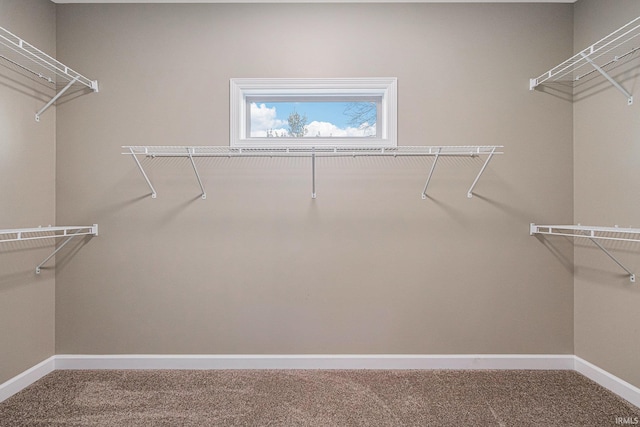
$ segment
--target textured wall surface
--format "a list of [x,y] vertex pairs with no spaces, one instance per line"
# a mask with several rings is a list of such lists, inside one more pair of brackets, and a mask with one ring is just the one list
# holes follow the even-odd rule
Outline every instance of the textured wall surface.
[[[625,97],[603,78],[585,88],[578,88],[574,105],[575,149],[575,222],[589,225],[639,227],[640,195],[640,145],[638,139],[640,132],[640,104],[637,91],[640,74],[640,62],[636,54],[634,59],[612,70],[611,75],[636,97],[634,104],[628,107]],[[640,286],[630,282],[627,274],[602,252],[588,241],[576,242],[575,259],[575,354],[640,387],[640,370],[637,365],[640,352],[640,328],[636,317],[640,303]],[[575,10],[575,52],[582,50],[621,27],[640,15],[640,3],[632,0],[579,0]],[[636,243],[610,242],[604,246],[632,271],[640,272],[640,248]],[[637,43],[629,43],[629,48],[637,47]]]
[[[33,117],[55,92],[0,58],[0,205],[0,229],[24,228],[55,224],[55,106],[47,111],[38,124]],[[35,365],[54,353],[54,300],[55,283],[53,269],[44,269],[38,277],[34,268],[53,251],[52,242],[33,242],[0,243],[0,365],[0,383]],[[49,54],[55,56],[55,5],[48,0],[0,0],[0,26]]]
[[[315,4],[245,5],[58,5],[57,14],[58,55],[101,81],[100,94],[79,97],[57,107],[57,216],[66,223],[99,223],[101,234],[57,269],[56,353],[136,353],[356,353],[573,353],[573,248],[570,242],[547,242],[528,236],[528,224],[572,221],[572,103],[558,97],[528,90],[528,79],[571,55],[573,5],[529,4]],[[298,159],[197,159],[209,197],[203,201],[188,160],[144,160],[159,195],[154,200],[131,158],[121,155],[120,145],[228,145],[230,77],[360,77],[389,76],[398,77],[399,145],[505,145],[505,154],[491,162],[471,200],[465,194],[482,163],[479,159],[441,159],[431,184],[427,201],[419,197],[432,161],[428,159],[322,159],[317,162],[318,200],[310,199],[310,161]]]

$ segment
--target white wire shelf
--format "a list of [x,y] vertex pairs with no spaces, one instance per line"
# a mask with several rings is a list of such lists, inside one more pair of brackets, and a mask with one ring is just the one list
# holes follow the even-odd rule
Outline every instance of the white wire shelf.
[[590,46],[536,78],[530,79],[530,91],[538,86],[547,83],[563,83],[575,85],[595,73],[599,73],[626,97],[629,105],[633,104],[633,96],[616,81],[606,71],[625,60],[632,59],[640,50],[640,16]]
[[437,155],[448,156],[474,156],[494,154],[503,154],[500,150],[504,146],[400,146],[396,147],[340,146],[298,147],[294,146],[276,147],[240,147],[218,146],[123,146],[127,151],[122,154],[143,155],[149,157],[186,157],[190,154],[194,157],[310,157],[347,157],[370,156],[433,156]]
[[75,237],[88,235],[93,236],[98,236],[98,225],[94,224],[90,226],[52,226],[31,228],[11,229],[0,230],[0,243],[27,241],[47,239],[66,238],[66,240],[56,248],[54,252],[50,255],[37,266],[35,270],[36,274],[39,274],[43,265],[47,262],[62,248]]
[[635,283],[635,274],[617,259],[605,248],[597,240],[632,242],[640,243],[640,229],[636,228],[606,227],[574,225],[539,225],[532,223],[530,225],[530,236],[535,234],[582,238],[586,238],[590,240],[604,252],[608,256],[629,274],[630,281]]
[[472,198],[475,186],[486,167],[494,155],[503,154],[502,150],[503,146],[405,146],[397,147],[333,146],[311,147],[240,147],[218,146],[123,146],[124,154],[132,157],[147,183],[151,191],[152,199],[157,197],[156,191],[142,165],[138,157],[160,158],[165,157],[180,157],[189,158],[202,193],[201,197],[206,200],[206,192],[193,158],[202,157],[302,157],[311,158],[312,174],[312,198],[316,198],[315,171],[317,157],[357,157],[382,156],[393,157],[412,156],[435,157],[422,193],[422,198],[426,199],[426,191],[434,171],[438,158],[442,156],[456,156],[473,157],[486,156],[486,160],[472,184],[467,193],[467,197]]
[[59,90],[53,98],[35,114],[36,121],[40,121],[40,116],[61,96],[74,85],[85,86],[97,93],[99,89],[97,80],[92,80],[73,70],[2,27],[0,27],[0,63],[27,73],[41,80]]

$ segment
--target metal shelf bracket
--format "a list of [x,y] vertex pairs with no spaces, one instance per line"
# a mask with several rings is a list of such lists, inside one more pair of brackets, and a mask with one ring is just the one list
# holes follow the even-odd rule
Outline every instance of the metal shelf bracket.
[[617,89],[627,98],[628,105],[633,105],[633,96],[627,91],[614,79],[599,66],[588,56],[584,52],[580,52],[581,56],[597,71],[604,77]]
[[98,236],[98,225],[94,224],[91,226],[68,226],[52,227],[53,226],[44,227],[0,230],[0,243],[36,240],[66,237],[65,241],[61,244],[35,268],[35,273],[40,274],[42,267],[66,245],[75,237],[89,235],[94,236]]
[[427,198],[427,196],[426,192],[431,179],[434,171],[441,152],[441,148],[438,148],[437,152],[436,153],[428,176],[421,196],[423,200]]
[[38,123],[40,120],[40,116],[60,97],[78,80],[78,77],[76,77],[73,79],[61,90],[44,106],[35,114],[35,119]]
[[189,147],[187,149],[190,161],[194,170],[198,183],[202,192],[201,197],[202,199],[206,199],[206,190],[205,190],[198,171],[195,164],[193,157],[193,154],[195,150],[193,148]]
[[593,238],[588,236],[587,236],[591,242],[592,242],[600,249],[619,266],[629,274],[629,278],[630,282],[635,283],[636,279],[636,275],[628,268],[624,265],[617,259],[605,248],[598,242]]
[[497,147],[492,147],[491,151],[488,156],[478,174],[472,184],[467,193],[467,198],[472,198],[473,196],[473,191],[481,176],[484,172],[487,166],[493,157],[496,152]]
[[604,247],[598,240],[608,240],[632,242],[636,242],[640,243],[640,229],[632,228],[608,227],[588,227],[579,225],[537,225],[531,222],[530,227],[530,235],[538,234],[571,237],[587,238],[599,248],[620,267],[629,274],[629,278],[630,282],[635,283],[636,279],[636,275]]
[[353,147],[337,146],[320,146],[316,147],[294,146],[275,146],[271,147],[259,146],[250,147],[208,146],[194,146],[190,147],[176,146],[122,146],[126,151],[121,153],[132,157],[150,189],[152,198],[156,198],[157,193],[137,156],[143,156],[148,158],[169,157],[188,157],[192,166],[202,193],[202,198],[206,200],[206,192],[194,159],[198,157],[287,157],[310,158],[311,162],[312,199],[317,199],[316,186],[316,158],[321,157],[410,157],[435,157],[421,195],[423,199],[427,199],[427,189],[434,173],[436,165],[440,157],[445,156],[456,157],[478,157],[484,155],[488,156],[485,161],[467,193],[467,197],[471,198],[475,187],[490,161],[497,154],[502,154],[501,146],[408,146],[392,147],[358,146]]
[[144,178],[151,191],[151,196],[153,200],[157,197],[157,193],[155,189],[145,171],[137,157],[133,147],[128,147],[130,151],[130,153],[137,166]]

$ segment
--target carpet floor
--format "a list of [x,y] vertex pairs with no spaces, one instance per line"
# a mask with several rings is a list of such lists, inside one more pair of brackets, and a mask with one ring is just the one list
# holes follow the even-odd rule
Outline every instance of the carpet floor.
[[0,404],[0,426],[324,426],[554,426],[602,426],[633,425],[640,417],[640,410],[575,371],[441,371],[311,370],[222,370],[200,371],[176,370],[92,370],[69,371],[62,370],[53,372]]

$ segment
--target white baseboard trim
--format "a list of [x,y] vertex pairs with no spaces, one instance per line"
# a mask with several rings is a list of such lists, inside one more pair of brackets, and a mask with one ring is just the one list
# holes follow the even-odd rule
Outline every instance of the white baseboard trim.
[[578,372],[621,397],[636,406],[640,408],[640,388],[637,387],[617,377],[595,365],[575,355],[575,364],[574,369]]
[[23,372],[1,384],[0,385],[0,402],[1,402],[12,396],[48,374],[55,370],[55,356],[52,356]]
[[0,385],[0,403],[54,370],[125,369],[182,369],[201,370],[224,369],[369,369],[464,370],[574,370],[582,374],[636,406],[640,407],[640,389],[588,362],[574,355],[139,355],[59,355],[53,356]]
[[569,355],[56,355],[56,369],[462,369],[556,369],[565,370],[574,368],[574,355]]

